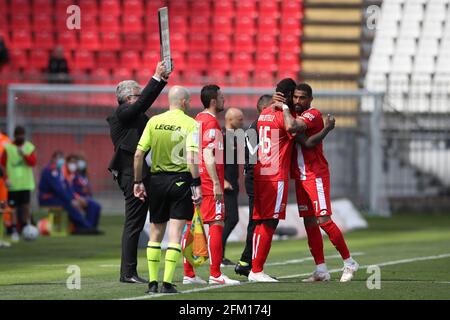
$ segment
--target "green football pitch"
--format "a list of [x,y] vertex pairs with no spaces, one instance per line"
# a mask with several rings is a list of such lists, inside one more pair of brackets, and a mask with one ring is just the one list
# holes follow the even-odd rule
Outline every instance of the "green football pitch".
[[[362,266],[351,283],[339,283],[343,263],[325,236],[324,240],[327,263],[333,279],[327,283],[302,283],[301,280],[315,268],[308,249],[306,240],[284,240],[274,241],[265,270],[269,274],[278,278],[280,283],[248,283],[245,277],[235,275],[233,267],[226,267],[222,270],[232,278],[241,280],[241,285],[234,286],[182,285],[182,262],[176,269],[175,282],[180,293],[175,295],[145,295],[146,285],[123,284],[118,282],[122,216],[103,216],[101,224],[105,234],[101,236],[72,236],[61,238],[41,237],[32,242],[20,242],[9,248],[0,248],[0,299],[168,299],[201,300],[278,299],[286,300],[331,299],[450,299],[450,215],[398,215],[391,218],[368,218],[369,228],[346,234],[347,242],[354,257]],[[67,279],[72,275],[66,271],[71,264],[80,267],[81,289],[67,289]],[[236,261],[239,257],[244,243],[230,243],[227,247],[227,258]],[[368,266],[379,265],[380,289],[368,289],[377,273],[368,273]],[[139,250],[139,274],[147,277],[145,250]],[[208,265],[198,268],[198,276],[208,279]]]

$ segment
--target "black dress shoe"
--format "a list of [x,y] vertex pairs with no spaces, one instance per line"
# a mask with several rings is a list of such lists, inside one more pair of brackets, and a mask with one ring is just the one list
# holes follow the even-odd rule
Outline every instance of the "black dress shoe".
[[144,293],[157,293],[158,291],[158,283],[157,281],[153,281],[151,282],[150,282],[148,286],[148,290]]
[[238,262],[235,267],[235,273],[243,276],[248,277],[249,274],[251,270],[251,265],[245,266],[242,265]]
[[172,283],[163,282],[163,285],[160,290],[160,293],[177,293],[179,292],[175,289],[175,285],[171,284]]
[[129,277],[125,276],[120,278],[120,282],[126,283],[130,283],[147,284],[148,282],[148,281],[142,278],[141,279],[138,275],[134,275]]

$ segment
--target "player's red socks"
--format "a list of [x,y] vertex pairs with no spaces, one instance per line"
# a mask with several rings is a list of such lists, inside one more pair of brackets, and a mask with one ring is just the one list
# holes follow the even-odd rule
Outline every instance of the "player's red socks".
[[323,242],[322,234],[318,225],[314,225],[316,226],[311,226],[305,227],[308,239],[308,243],[310,251],[314,259],[316,265],[322,264],[325,263],[324,255]]
[[344,260],[349,258],[350,254],[343,236],[342,233],[336,224],[331,220],[329,221],[319,225],[327,234],[330,240],[340,254],[341,256]]
[[[188,262],[186,258],[183,257],[184,275],[185,276],[187,276],[191,278],[195,277],[195,274],[193,266]],[[188,223],[188,226],[186,231],[182,240],[182,249],[184,250],[189,233],[191,225],[191,223]]]
[[221,225],[215,224],[209,226],[208,247],[209,254],[210,258],[210,275],[214,277],[219,277],[221,274],[220,266],[222,262],[223,246],[222,242],[223,226]]
[[275,229],[266,224],[262,223],[255,227],[253,239],[253,249],[252,268],[252,272],[256,273],[261,271],[262,273],[264,265],[269,253],[271,246],[273,236]]

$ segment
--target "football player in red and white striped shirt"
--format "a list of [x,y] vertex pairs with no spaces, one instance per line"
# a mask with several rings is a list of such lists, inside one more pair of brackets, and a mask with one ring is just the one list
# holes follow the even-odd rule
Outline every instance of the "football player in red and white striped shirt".
[[[326,128],[320,111],[310,106],[313,99],[311,87],[305,83],[297,85],[293,98],[297,116],[295,120],[307,125],[304,134],[297,135],[291,162],[291,176],[295,181],[297,200],[300,216],[304,218],[304,223],[308,238],[308,243],[316,264],[316,269],[312,276],[304,280],[305,282],[322,281],[328,281],[330,276],[325,263],[323,248],[323,242],[320,228],[326,232],[331,242],[336,248],[344,261],[344,267],[341,282],[350,281],[358,268],[358,264],[351,256],[341,231],[331,218],[330,185],[330,175],[327,161],[323,152],[322,140],[334,126],[334,119],[329,114],[326,120]],[[285,119],[289,122],[294,120],[290,113],[284,112]],[[315,136],[315,142],[307,138]]]
[[[248,277],[249,281],[258,282],[277,282],[277,280],[264,273],[263,268],[271,247],[272,239],[279,220],[285,218],[286,205],[288,192],[288,179],[294,139],[294,133],[305,129],[306,125],[297,122],[292,126],[286,126],[283,117],[283,112],[272,107],[262,110],[257,122],[257,130],[259,139],[258,160],[254,168],[254,203],[253,218],[256,224],[253,236],[253,244],[252,269]],[[295,112],[292,98],[296,84],[292,79],[287,78],[280,81],[277,86],[277,92],[282,92],[286,98],[288,105],[282,105],[289,112]]]

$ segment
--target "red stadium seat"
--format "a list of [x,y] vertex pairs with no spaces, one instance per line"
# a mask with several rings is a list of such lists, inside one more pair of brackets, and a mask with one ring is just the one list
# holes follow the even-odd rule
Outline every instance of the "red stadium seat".
[[232,1],[223,0],[221,1],[214,1],[214,8],[213,13],[215,17],[221,17],[219,16],[231,18],[235,15],[235,13],[233,3]]
[[185,71],[186,66],[185,55],[179,51],[173,51],[172,54],[172,62],[174,66],[175,71],[177,72],[181,72]]
[[90,31],[85,31],[80,33],[80,46],[85,49],[93,50],[97,50],[100,46],[98,37],[98,33]]
[[142,17],[144,14],[144,8],[143,4],[141,0],[127,0],[123,2],[123,16],[133,15]]
[[54,9],[53,8],[53,1],[51,0],[33,0],[32,11],[33,9],[33,15],[38,14],[52,14]]
[[176,51],[181,52],[186,52],[188,48],[188,43],[187,45],[186,37],[184,33],[171,33],[170,36],[170,42],[171,48],[174,53]]
[[223,52],[230,53],[232,50],[231,38],[229,35],[219,34],[212,34],[211,37],[212,37],[211,42],[212,40],[212,51],[215,52]]
[[102,33],[101,36],[101,48],[104,50],[119,50],[122,46],[122,40],[119,34],[117,33],[107,32],[109,33]]
[[107,85],[108,84],[112,84],[111,76],[109,70],[101,67],[97,68],[96,68],[93,70],[91,75],[94,83]]
[[213,70],[208,70],[207,73],[206,77],[208,78],[208,82],[213,83],[218,83],[220,86],[221,84],[221,83],[225,82],[227,78],[227,74],[226,70],[212,69]]
[[31,51],[30,63],[33,67],[41,69],[46,68],[48,67],[49,61],[49,54],[47,50],[37,49],[35,49]]
[[206,54],[198,52],[189,52],[188,55],[187,62],[189,66],[189,73],[190,71],[191,70],[196,71],[200,71],[200,72],[204,71],[209,67],[207,63],[207,61]]
[[[12,1],[9,2],[11,2],[10,7],[10,12],[12,16],[12,19],[16,14],[20,13],[21,15],[25,15],[29,16],[31,14],[31,10],[32,6],[31,5],[31,1],[27,0],[16,0]],[[16,12],[17,8],[20,8],[20,12]]]
[[210,61],[210,65],[213,70],[220,70],[225,72],[229,70],[231,68],[231,64],[229,55],[225,53],[221,52],[214,52],[211,54]]
[[156,15],[149,15],[145,17],[144,18],[144,27],[146,32],[158,33],[159,35],[159,23],[158,16]]
[[141,68],[137,70],[137,73],[136,80],[139,84],[144,85],[151,79],[154,74],[154,69],[145,67],[146,68]]
[[233,55],[232,63],[231,67],[233,75],[234,77],[234,71],[240,70],[247,71],[251,71],[254,67],[254,63],[251,54],[244,52],[236,51]]
[[259,6],[259,10],[258,11],[261,17],[262,16],[278,16],[279,12],[278,1],[276,0],[263,0],[265,1],[260,1],[258,2]]
[[180,33],[185,34],[188,26],[187,19],[187,17],[183,15],[179,15],[181,16],[171,16],[169,20],[170,28],[170,32],[172,36],[172,33]]
[[81,14],[81,28],[82,32],[81,34],[85,32],[98,32],[98,28],[97,15],[91,14],[85,13],[87,14]]
[[160,50],[160,38],[159,33],[155,32],[148,32],[150,33],[145,33],[145,43],[144,43],[146,50],[150,50],[159,52]]
[[213,30],[212,34],[215,35],[220,34],[231,35],[233,32],[232,18],[231,17],[223,16],[218,16],[213,19],[212,31]]
[[113,70],[113,78],[116,82],[126,80],[132,79],[133,77],[132,70],[128,68],[124,67],[122,67]]
[[42,14],[40,13],[32,16],[33,20],[32,27],[33,25],[33,30],[39,30],[39,32],[43,31],[54,32],[53,17],[51,14],[46,13]]
[[55,6],[56,12],[54,12],[58,15],[62,14],[66,16],[67,18],[67,7],[68,7],[74,4],[74,1],[72,0],[55,0]]
[[294,70],[299,70],[300,66],[299,54],[298,56],[297,54],[290,52],[280,52],[278,61],[279,69],[288,69],[290,68]]
[[24,31],[20,30],[21,31],[13,31],[12,34],[12,45],[14,48],[21,49],[28,49],[32,47],[32,42],[30,33],[28,31]]
[[209,51],[210,50],[209,39],[208,35],[203,33],[194,33],[189,35],[189,51],[192,52],[201,52],[205,53]]
[[129,33],[133,33],[134,32],[139,33],[143,32],[143,22],[141,16],[137,15],[123,15],[122,18],[122,28],[123,32]]
[[13,49],[9,51],[11,56],[10,59],[11,65],[15,68],[25,68],[29,66],[29,63],[27,55],[25,50],[17,49]]
[[65,29],[64,31],[57,33],[57,43],[62,46],[66,49],[74,49],[79,48],[79,47],[76,35],[76,31],[69,30]]
[[44,31],[40,32],[36,32],[34,35],[34,47],[38,48],[47,49],[51,49],[55,47],[55,43],[53,35],[53,33]]
[[256,33],[256,29],[254,19],[250,16],[243,16],[236,20],[236,27],[235,34],[244,34],[242,33],[253,35]]
[[275,58],[274,54],[266,52],[262,52],[264,53],[258,53],[256,56],[256,67],[255,71],[259,72],[261,70],[274,71],[278,68],[275,62]]
[[9,8],[8,1],[4,0],[0,1],[0,12],[5,13],[5,16],[8,12],[9,14]]
[[191,12],[201,14],[201,15],[206,17],[210,17],[212,12],[211,3],[209,0],[196,0],[194,1],[190,1],[190,8]]
[[142,66],[145,68],[153,68],[153,72],[155,69],[156,65],[159,60],[160,62],[160,53],[156,51],[145,51],[143,54],[143,59]]
[[[145,15],[157,15],[158,9],[162,7],[167,6],[167,4],[165,0],[145,0],[146,5],[145,6]],[[172,4],[176,5],[179,4],[183,5],[187,7],[187,1],[169,1],[169,11],[171,15],[175,12],[172,9],[176,8],[172,6]],[[188,11],[184,10],[183,12],[184,14]]]
[[141,51],[145,48],[144,47],[143,37],[141,33],[131,33],[127,34],[123,34],[123,48],[125,49],[137,51]]
[[75,51],[75,57],[74,62],[76,70],[77,69],[83,70],[88,69],[92,69],[95,67],[95,63],[93,55],[93,53],[88,50],[82,49]]
[[[185,15],[189,10],[188,1],[169,1],[168,5],[168,9],[171,15],[172,14],[181,15]],[[154,1],[150,0],[148,2],[150,3]]]
[[277,79],[287,78],[291,78],[295,80],[297,80],[299,77],[299,73],[300,69],[295,69],[292,68],[288,69],[281,69],[277,71]]
[[107,15],[119,16],[123,13],[121,11],[120,0],[103,0],[99,2],[101,3],[100,8],[102,14]]
[[114,32],[116,33],[121,31],[121,30],[119,22],[119,16],[101,15],[99,16],[100,22],[100,27],[99,31],[103,33],[108,32]]
[[98,54],[97,62],[97,66],[101,68],[110,69],[116,68],[118,65],[118,59],[116,53],[111,51],[100,51]]
[[[82,14],[97,15],[98,15],[98,8],[97,1],[87,0],[79,0],[78,7],[79,5]],[[57,1],[59,0],[55,0]]]
[[302,1],[282,1],[281,6],[281,15],[282,19],[291,18],[289,17],[300,19],[303,17]]
[[11,22],[12,30],[18,30],[27,31],[31,31],[31,25],[30,20],[28,14],[22,14],[18,13],[20,14],[13,14],[11,17]]
[[130,69],[139,69],[142,65],[142,63],[140,55],[135,51],[127,50],[129,51],[121,52],[121,55],[120,53],[121,58],[120,60],[121,66],[125,66]]
[[236,16],[239,17],[247,17],[254,18],[256,15],[256,1],[252,0],[241,0],[236,2]]
[[255,51],[255,47],[253,39],[253,36],[243,33],[245,34],[235,34],[234,43],[234,47],[233,51],[236,52],[246,52],[251,53]]
[[257,30],[258,34],[277,35],[279,34],[277,18],[272,17],[268,16],[269,17],[262,17],[258,19],[258,26]]
[[189,34],[193,34],[204,33],[208,31],[210,27],[210,21],[209,16],[205,16],[201,15],[200,16],[194,15],[192,16],[191,17]]
[[288,34],[284,34],[280,36],[280,48],[283,48],[283,52],[288,51],[299,54],[300,50],[300,44],[301,42],[300,37]]
[[273,87],[275,81],[274,74],[273,72],[265,70],[260,70],[257,72],[255,71],[253,75],[253,85],[260,86],[269,87]]
[[301,29],[302,25],[301,24],[301,20],[297,18],[289,17],[290,18],[282,19],[281,22],[281,29],[280,27],[281,34],[287,34],[296,36],[300,36],[301,34]]
[[[264,52],[268,52],[273,53],[277,52],[281,49],[280,48],[277,44],[276,36],[270,35],[260,35],[257,39],[257,52],[259,53]],[[283,51],[285,48],[281,47]]]

